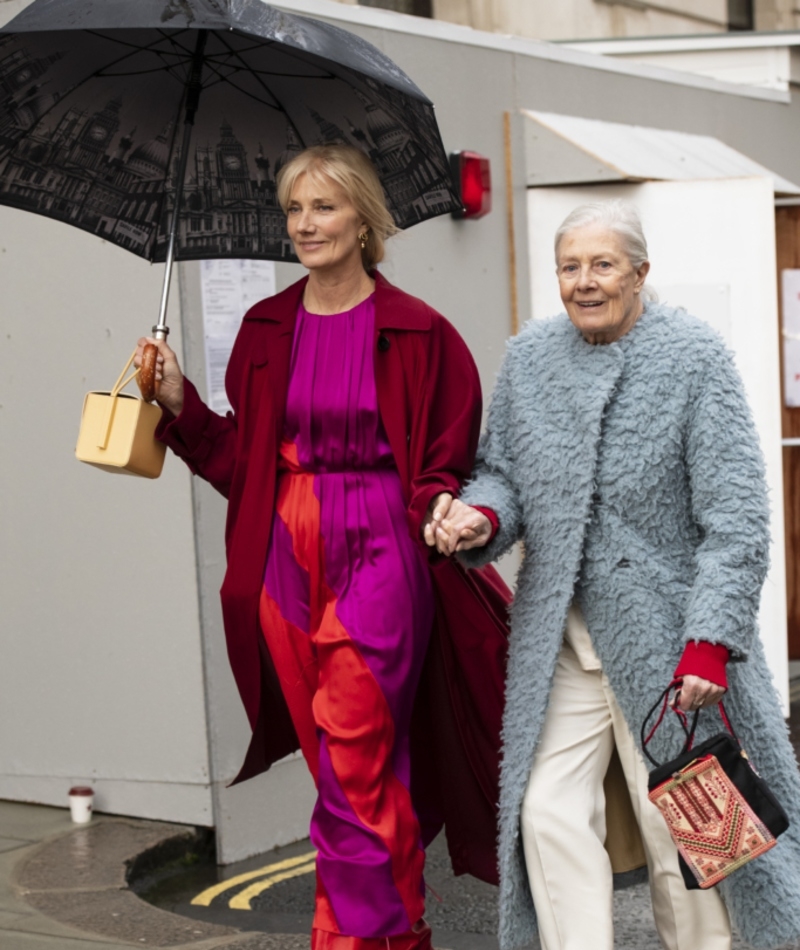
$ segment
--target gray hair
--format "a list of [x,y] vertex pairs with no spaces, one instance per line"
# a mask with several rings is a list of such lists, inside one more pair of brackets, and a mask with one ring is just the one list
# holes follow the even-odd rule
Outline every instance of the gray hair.
[[[618,199],[607,200],[607,201],[583,204],[574,209],[565,219],[555,233],[554,248],[557,262],[560,243],[567,234],[576,229],[592,225],[598,225],[606,228],[619,236],[625,253],[634,269],[638,269],[648,258],[647,244],[638,212],[632,204]],[[646,302],[654,302],[658,300],[657,293],[646,283],[642,290],[642,299]]]

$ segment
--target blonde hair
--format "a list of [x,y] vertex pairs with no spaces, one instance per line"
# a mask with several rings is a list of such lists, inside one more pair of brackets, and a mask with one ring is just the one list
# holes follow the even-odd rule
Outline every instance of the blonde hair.
[[384,258],[386,239],[396,233],[398,229],[387,207],[383,188],[375,168],[365,154],[355,147],[344,144],[329,144],[310,147],[299,153],[279,171],[277,178],[278,190],[278,200],[284,212],[288,214],[288,206],[296,183],[301,176],[306,174],[317,184],[321,184],[323,179],[330,179],[340,186],[367,226],[366,246],[362,250],[362,259],[365,269],[369,271]]

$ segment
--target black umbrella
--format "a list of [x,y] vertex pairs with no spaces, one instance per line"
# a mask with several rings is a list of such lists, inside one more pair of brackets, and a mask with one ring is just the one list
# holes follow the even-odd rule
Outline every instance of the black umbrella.
[[168,262],[157,335],[166,336],[165,317],[172,261],[211,258],[294,259],[276,194],[276,173],[296,153],[312,143],[347,142],[364,150],[378,169],[394,219],[400,228],[461,208],[430,101],[391,60],[367,42],[337,27],[280,11],[259,0],[36,0],[0,32],[0,203],[52,217],[94,233],[148,260]]

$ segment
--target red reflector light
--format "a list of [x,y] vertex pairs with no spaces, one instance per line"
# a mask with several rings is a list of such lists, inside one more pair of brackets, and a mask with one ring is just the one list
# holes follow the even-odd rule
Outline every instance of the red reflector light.
[[473,151],[462,151],[451,155],[451,168],[460,192],[463,208],[461,213],[454,213],[454,217],[467,218],[480,218],[491,211],[491,176],[489,159]]

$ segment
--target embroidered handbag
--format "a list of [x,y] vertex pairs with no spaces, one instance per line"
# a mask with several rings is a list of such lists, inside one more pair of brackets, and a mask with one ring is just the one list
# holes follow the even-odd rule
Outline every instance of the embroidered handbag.
[[[697,709],[689,728],[685,714],[674,705],[686,737],[683,749],[675,759],[663,764],[658,763],[646,748],[665,715],[671,691],[681,685],[679,680],[670,684],[647,715],[642,727],[642,749],[655,767],[649,774],[649,799],[660,809],[679,852],[679,863],[687,889],[709,888],[776,845],[776,838],[790,825],[786,813],[764,781],[755,770],[734,732],[722,702],[717,705],[727,731],[713,736],[694,747],[694,737],[699,716]],[[649,734],[645,735],[646,724],[661,705],[661,714]]]
[[122,473],[157,479],[162,470],[166,448],[155,439],[155,430],[162,415],[161,409],[121,390],[138,374],[139,370],[124,378],[134,359],[134,352],[110,392],[90,392],[85,397],[75,456],[81,461],[113,473]]

